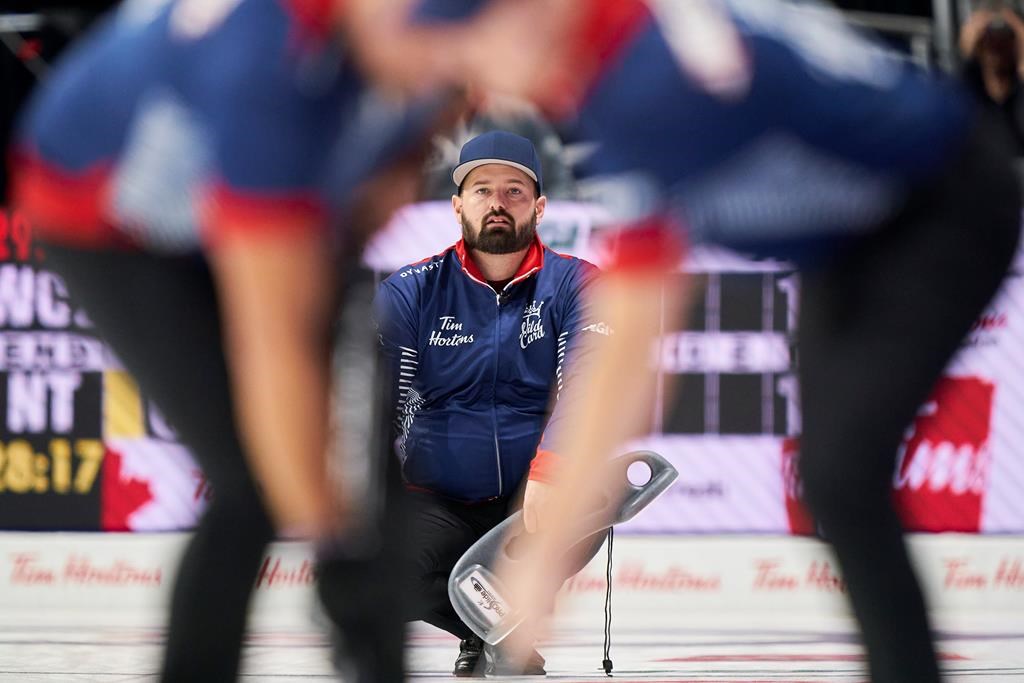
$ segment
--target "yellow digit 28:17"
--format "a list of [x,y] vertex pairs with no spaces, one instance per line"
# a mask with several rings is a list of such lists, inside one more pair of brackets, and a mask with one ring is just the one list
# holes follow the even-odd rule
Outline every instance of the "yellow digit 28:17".
[[28,441],[20,439],[4,444],[0,443],[0,493],[7,492],[18,494],[31,493],[41,494],[50,491],[60,494],[68,493],[87,494],[92,490],[104,456],[105,448],[99,439],[76,439],[73,443],[64,437],[50,440],[48,453],[36,453]]

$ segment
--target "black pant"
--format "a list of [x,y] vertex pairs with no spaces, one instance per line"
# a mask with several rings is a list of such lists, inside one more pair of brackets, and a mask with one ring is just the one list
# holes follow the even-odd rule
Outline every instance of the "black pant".
[[189,447],[212,486],[214,495],[182,555],[172,595],[161,680],[169,682],[226,682],[236,680],[250,594],[266,546],[274,537],[274,529],[247,464],[234,424],[230,386],[223,352],[217,300],[207,265],[196,257],[173,258],[131,253],[79,251],[50,246],[46,250],[47,266],[63,277],[73,300],[84,307],[100,334],[139,383],[145,395],[154,400],[183,443]]
[[[249,601],[264,550],[276,533],[245,458],[235,426],[231,392],[222,344],[220,315],[214,285],[206,262],[197,257],[170,257],[141,253],[83,251],[52,246],[47,248],[47,266],[64,277],[73,301],[85,308],[97,330],[189,448],[213,486],[213,498],[197,525],[180,562],[172,597],[161,681],[179,683],[226,683],[237,679]],[[397,496],[402,484],[384,436],[391,421],[385,409],[384,390],[361,397],[370,408],[368,430],[381,436],[369,439],[366,451],[379,475],[371,479],[365,501],[377,509],[362,515],[370,543],[345,541],[323,545],[317,561],[317,589],[322,605],[341,633],[340,644],[356,683],[398,683],[404,679],[402,606],[406,603],[404,564],[406,510]],[[370,302],[356,291],[348,300],[343,316]],[[349,268],[349,295],[367,278]],[[364,356],[358,361],[384,368],[377,358]],[[368,347],[378,352],[376,337],[370,329]],[[355,310],[357,321],[367,320],[369,311]],[[382,377],[377,387],[391,385]]]
[[449,577],[456,563],[475,542],[504,520],[509,512],[509,499],[502,499],[474,504],[466,504],[419,491],[411,491],[407,494],[412,512],[410,553],[412,606],[406,617],[409,621],[422,620],[463,639],[472,637],[473,633],[458,616],[450,601],[447,588]]
[[[407,497],[411,519],[407,560],[411,565],[411,571],[405,574],[411,582],[412,606],[405,618],[410,621],[422,620],[463,639],[474,637],[473,631],[459,618],[452,605],[448,593],[448,580],[455,565],[471,546],[520,507],[521,501],[518,497],[471,504],[462,503],[421,491],[409,491]],[[601,531],[583,540],[571,550],[574,563],[569,569],[569,576],[576,574],[598,553],[607,536],[607,531]]]
[[837,556],[862,633],[874,683],[933,683],[940,679],[922,592],[911,567],[891,495],[895,458],[903,434],[973,323],[996,292],[1013,258],[1020,232],[1020,200],[1017,185],[998,141],[984,126],[975,133],[951,169],[932,186],[918,193],[900,217],[823,268],[803,272],[799,338],[799,361],[804,423],[800,463],[805,499]]

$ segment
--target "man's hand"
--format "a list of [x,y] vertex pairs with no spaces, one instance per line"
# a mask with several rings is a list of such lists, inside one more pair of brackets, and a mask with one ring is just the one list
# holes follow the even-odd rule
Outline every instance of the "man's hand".
[[542,524],[541,520],[545,514],[551,493],[551,485],[538,480],[528,480],[525,490],[523,505],[523,520],[526,533],[536,533]]

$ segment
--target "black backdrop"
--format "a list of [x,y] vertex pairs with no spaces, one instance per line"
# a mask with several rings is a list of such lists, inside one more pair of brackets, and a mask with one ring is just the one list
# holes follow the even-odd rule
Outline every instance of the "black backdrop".
[[[27,12],[49,14],[52,18],[41,30],[4,36],[8,39],[0,43],[0,150],[6,150],[11,128],[19,108],[35,82],[35,76],[29,66],[37,58],[45,63],[51,63],[72,38],[105,10],[117,4],[117,0],[96,0],[92,2],[74,2],[50,0],[4,0],[0,14]],[[6,203],[7,171],[5,163],[0,163],[0,207]]]
[[932,17],[932,0],[838,0],[835,4],[844,9],[848,10],[867,11],[894,14],[913,15],[925,17]]

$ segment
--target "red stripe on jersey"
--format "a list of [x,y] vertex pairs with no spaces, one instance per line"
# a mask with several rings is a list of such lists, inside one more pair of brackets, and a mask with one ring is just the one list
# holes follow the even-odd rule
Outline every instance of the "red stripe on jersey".
[[221,184],[215,186],[203,208],[203,243],[211,249],[227,240],[242,237],[284,236],[324,231],[328,221],[328,212],[322,201],[310,194],[296,193],[279,193],[274,195],[240,192]]
[[590,0],[585,6],[575,28],[567,38],[567,62],[550,91],[541,95],[540,105],[548,115],[558,118],[571,114],[581,103],[601,72],[609,66],[627,43],[653,17],[644,0]]
[[107,162],[95,164],[82,171],[69,171],[46,162],[35,153],[23,149],[12,152],[10,168],[13,172],[12,196],[15,207],[23,212],[39,237],[57,244],[85,248],[128,247],[128,240],[112,226],[106,215],[110,190],[111,163]]
[[334,17],[343,10],[344,0],[283,0],[286,12],[293,17],[304,33],[310,34],[318,38],[325,38],[333,31]]
[[668,220],[662,217],[653,217],[629,227],[621,229],[610,235],[602,245],[600,262],[604,264],[604,269],[608,272],[666,271],[678,267],[686,252],[686,246],[682,231]]

